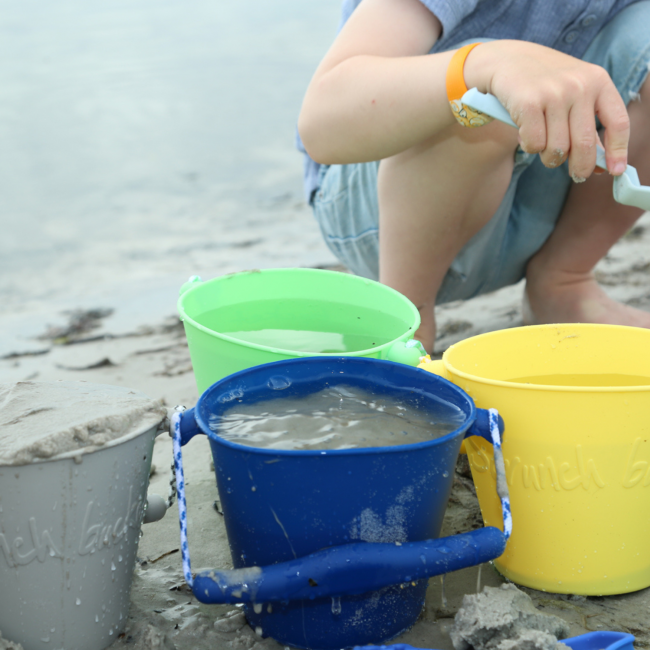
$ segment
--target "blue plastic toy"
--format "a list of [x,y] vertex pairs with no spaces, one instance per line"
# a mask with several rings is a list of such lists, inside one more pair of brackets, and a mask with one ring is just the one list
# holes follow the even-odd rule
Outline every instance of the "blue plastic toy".
[[[203,393],[194,409],[174,415],[173,422],[185,576],[198,600],[205,603],[243,603],[250,626],[286,645],[314,650],[332,650],[394,638],[414,624],[424,605],[428,577],[489,561],[503,554],[507,538],[501,530],[490,527],[438,540],[462,439],[475,434],[497,443],[504,424],[495,412],[476,409],[468,395],[450,382],[423,370],[386,361],[349,357],[322,357],[289,360],[253,367],[220,380]],[[238,403],[252,403],[277,397],[306,395],[333,385],[347,385],[398,397],[415,407],[434,413],[450,408],[459,409],[466,416],[462,425],[445,437],[410,445],[339,450],[285,451],[244,446],[221,439],[210,429],[210,422]],[[193,575],[189,563],[181,447],[199,432],[209,436],[234,570],[212,570]]]
[[[594,631],[579,636],[562,639],[560,642],[570,647],[573,650],[634,650],[633,645],[635,637],[630,634],[608,631]],[[358,646],[353,650],[424,650],[405,644],[394,644],[386,646]]]

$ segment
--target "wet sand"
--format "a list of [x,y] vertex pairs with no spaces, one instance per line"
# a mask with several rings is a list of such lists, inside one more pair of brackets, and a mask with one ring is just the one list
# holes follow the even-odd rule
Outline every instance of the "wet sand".
[[[160,318],[133,317],[134,328],[130,330],[123,323],[136,308],[127,302],[99,303],[114,310],[110,316],[88,320],[83,330],[84,318],[72,319],[55,311],[40,314],[33,324],[45,338],[13,337],[14,351],[4,353],[0,361],[0,382],[30,378],[42,380],[77,380],[127,386],[165,400],[170,408],[177,404],[192,406],[198,397],[183,330],[174,313],[174,297],[159,307]],[[162,521],[144,526],[133,585],[131,617],[125,635],[111,647],[206,649],[216,647],[279,650],[280,646],[270,639],[261,639],[245,624],[237,607],[199,605],[182,579],[177,514],[175,506]],[[571,636],[594,630],[615,630],[635,634],[638,648],[650,644],[650,589],[626,595],[590,598],[551,594],[525,589],[540,610],[560,616],[570,624]],[[213,506],[218,497],[206,439],[194,439],[184,450],[188,480],[189,536],[194,568],[228,568],[232,566],[222,518]],[[439,353],[451,342],[483,331],[521,325],[519,305],[522,287],[514,287],[468,302],[449,305],[441,309],[441,327],[444,334],[436,348]],[[471,568],[447,575],[444,605],[440,578],[431,578],[425,610],[413,629],[397,640],[419,647],[452,650],[448,632],[463,595],[477,591],[478,568]],[[601,266],[598,274],[612,294],[632,304],[650,308],[646,254],[650,239],[650,216],[643,217],[639,230],[618,244]],[[459,467],[442,534],[455,534],[483,525],[472,483],[463,469]],[[150,491],[166,496],[171,459],[171,441],[165,434],[156,441]],[[499,586],[504,579],[488,564],[481,568],[481,585]]]
[[[173,405],[192,406],[198,397],[184,335],[174,311],[179,286],[192,274],[207,278],[244,269],[289,266],[338,267],[323,243],[301,193],[301,160],[293,148],[293,128],[302,92],[337,23],[338,0],[314,6],[293,0],[274,3],[274,16],[261,0],[245,11],[237,2],[143,3],[137,11],[123,0],[103,11],[76,0],[57,10],[41,1],[14,8],[0,17],[0,53],[7,64],[0,73],[0,135],[4,142],[0,165],[1,224],[0,253],[0,382],[24,379],[85,381],[131,387]],[[162,521],[145,526],[134,578],[130,624],[112,648],[243,649],[279,649],[274,640],[257,637],[233,606],[207,606],[197,603],[182,580],[176,512],[173,508]],[[574,636],[589,630],[618,630],[635,634],[638,648],[650,644],[650,590],[614,597],[592,598],[560,596],[527,590],[540,610],[565,618]],[[190,515],[189,534],[194,568],[231,566],[223,521],[212,505],[218,497],[205,439],[194,439],[185,449]],[[474,334],[521,324],[521,285],[463,303],[453,303],[440,308],[438,355],[451,343]],[[615,247],[598,268],[599,279],[616,299],[650,310],[649,215]],[[448,632],[463,595],[477,590],[477,567],[447,575],[444,604],[440,578],[431,579],[425,609],[415,627],[398,640],[419,647],[452,650]],[[483,524],[471,482],[460,467],[442,534],[467,531]],[[172,442],[164,435],[156,441],[151,491],[166,495]],[[489,564],[481,569],[481,585],[498,586],[503,580]]]

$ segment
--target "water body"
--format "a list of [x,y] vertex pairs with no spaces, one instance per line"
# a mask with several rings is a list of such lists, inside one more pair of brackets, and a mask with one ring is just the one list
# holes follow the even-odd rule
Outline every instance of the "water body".
[[[259,255],[264,245],[289,252],[274,264],[292,262],[293,249],[282,243],[286,223],[297,233],[317,237],[317,229],[302,198],[300,157],[294,148],[294,128],[303,95],[313,71],[332,39],[338,20],[339,0],[311,3],[300,0],[219,0],[118,0],[108,3],[95,0],[3,2],[0,14],[0,212],[0,298],[5,306],[29,299],[68,295],[78,288],[88,292],[106,282],[199,272],[208,277],[231,271],[261,257],[260,265],[273,266],[272,255]],[[315,264],[322,247],[311,251]]]

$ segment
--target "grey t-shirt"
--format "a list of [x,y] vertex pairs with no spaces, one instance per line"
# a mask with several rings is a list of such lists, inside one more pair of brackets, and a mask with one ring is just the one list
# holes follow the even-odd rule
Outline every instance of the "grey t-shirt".
[[[582,57],[591,42],[603,26],[625,7],[640,0],[420,0],[442,23],[442,34],[432,49],[432,53],[453,49],[455,45],[469,39],[486,38],[523,40],[547,46],[578,58]],[[297,148],[305,154],[304,167],[304,183],[307,200],[311,201],[314,192],[318,187],[318,176],[320,165],[309,158],[297,135]],[[345,23],[362,0],[343,0],[339,31]]]

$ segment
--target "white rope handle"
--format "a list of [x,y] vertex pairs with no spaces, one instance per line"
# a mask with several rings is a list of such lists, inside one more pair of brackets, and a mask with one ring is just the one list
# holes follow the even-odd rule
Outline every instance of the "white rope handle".
[[504,526],[504,534],[507,539],[512,535],[512,518],[510,501],[505,469],[505,464],[502,449],[501,436],[499,430],[499,415],[497,409],[489,409],[489,417],[490,433],[492,438],[494,458],[496,473],[496,485],[497,493],[501,501]]
[[185,488],[183,466],[182,461],[180,425],[182,416],[181,408],[185,411],[184,407],[177,407],[176,412],[172,415],[171,422],[171,433],[173,441],[173,454],[176,479],[177,497],[179,513],[180,532],[183,573],[187,584],[192,588],[193,580],[189,551],[187,533],[187,507],[184,488]]

